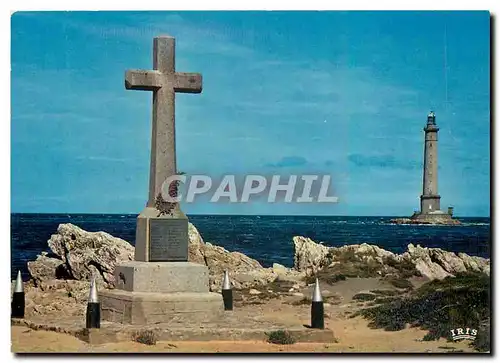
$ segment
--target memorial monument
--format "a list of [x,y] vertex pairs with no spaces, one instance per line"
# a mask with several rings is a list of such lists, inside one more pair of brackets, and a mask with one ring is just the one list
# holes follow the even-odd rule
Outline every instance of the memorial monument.
[[177,174],[175,140],[175,93],[202,93],[202,76],[197,73],[180,73],[175,71],[175,38],[168,36],[160,36],[153,39],[153,70],[128,70],[125,75],[125,89],[153,91],[153,105],[149,197],[145,208],[137,218],[135,249],[135,260],[117,266],[115,270],[116,289],[101,292],[100,297],[103,320],[131,324],[145,324],[167,322],[192,318],[198,321],[208,321],[218,317],[223,311],[223,300],[220,294],[209,292],[208,268],[204,265],[188,262],[188,220],[177,203],[170,212],[163,210],[159,206],[163,200],[162,187],[165,180],[170,176]]

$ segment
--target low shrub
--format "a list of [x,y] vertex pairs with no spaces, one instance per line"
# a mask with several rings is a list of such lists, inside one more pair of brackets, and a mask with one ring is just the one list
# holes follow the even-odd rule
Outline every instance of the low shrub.
[[278,331],[273,331],[268,334],[268,342],[274,344],[286,345],[293,344],[297,341],[295,339],[291,334],[291,333],[286,330],[276,330]]
[[143,330],[136,332],[133,336],[133,340],[139,343],[149,345],[155,345],[157,342],[157,336],[155,332],[151,330]]

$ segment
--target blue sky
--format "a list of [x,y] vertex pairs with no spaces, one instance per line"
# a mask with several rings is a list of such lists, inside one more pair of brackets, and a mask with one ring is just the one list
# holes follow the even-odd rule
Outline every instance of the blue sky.
[[490,199],[489,16],[487,12],[67,12],[17,13],[12,16],[12,79],[11,170],[12,212],[139,213],[147,199],[151,126],[151,93],[124,90],[124,70],[152,67],[152,37],[165,33],[177,37],[176,67],[179,72],[200,72],[203,76],[203,91],[200,95],[177,94],[176,112],[178,169],[188,174],[221,175],[319,173],[332,175],[332,192],[340,201],[335,204],[208,203],[203,199],[182,206],[186,213],[259,214],[408,215],[418,208],[422,186],[423,130],[429,110],[436,111],[439,134],[439,190],[443,209],[452,203],[458,216],[489,216]]

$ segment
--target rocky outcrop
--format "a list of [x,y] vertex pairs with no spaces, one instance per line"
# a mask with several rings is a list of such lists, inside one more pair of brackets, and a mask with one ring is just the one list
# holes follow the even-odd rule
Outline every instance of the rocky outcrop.
[[[274,264],[272,268],[264,268],[258,261],[238,252],[232,252],[213,244],[204,242],[196,227],[189,223],[189,261],[205,265],[209,268],[209,281],[211,291],[220,291],[224,270],[228,271],[234,288],[245,289],[262,286],[275,282],[289,282],[302,285],[318,276],[331,282],[339,281],[348,277],[384,277],[407,278],[413,276],[422,276],[428,279],[439,279],[465,271],[490,273],[489,260],[483,258],[462,253],[457,254],[436,248],[426,248],[409,244],[406,252],[400,255],[385,250],[375,245],[363,244],[348,245],[340,247],[328,247],[301,236],[294,237],[294,268],[291,269],[279,264]],[[116,265],[124,261],[132,260],[134,256],[134,247],[127,242],[103,232],[88,232],[71,224],[61,224],[56,233],[49,239],[48,244],[55,257],[49,257],[48,253],[43,253],[34,261],[28,262],[28,268],[35,286],[43,289],[59,285],[53,281],[62,280],[74,280],[87,283],[94,273],[100,286],[114,288],[114,270]],[[79,285],[83,292],[87,285]],[[73,295],[80,294],[74,291]]]
[[115,282],[113,274],[116,265],[123,261],[132,260],[134,255],[134,247],[127,242],[119,238],[114,237],[107,233],[103,232],[88,232],[72,224],[60,224],[57,230],[57,234],[53,234],[49,240],[48,244],[52,252],[62,260],[70,278],[77,280],[89,280],[94,274],[98,280],[102,280],[107,287],[113,287]]
[[304,273],[308,276],[319,275],[324,278],[328,275],[341,275],[349,277],[377,277],[389,274],[398,274],[404,271],[406,275],[413,275],[414,271],[413,266],[406,266],[398,256],[375,245],[363,244],[348,245],[340,247],[328,247],[318,244],[311,240],[298,236],[294,237],[295,251],[294,258],[295,262],[295,269]]
[[452,276],[458,273],[465,272],[481,272],[489,275],[490,271],[490,260],[476,256],[470,256],[464,253],[457,254],[437,248],[428,248],[418,245],[408,244],[408,250],[404,255],[416,264],[418,270],[422,275],[431,279],[441,279],[447,276]]
[[[60,224],[56,234],[52,235],[48,242],[49,247],[57,258],[48,257],[44,251],[36,260],[28,262],[28,269],[34,283],[38,286],[45,282],[50,282],[56,279],[68,279],[88,282],[94,274],[101,285],[110,288],[114,288],[114,272],[115,266],[124,261],[134,260],[134,247],[128,242],[104,232],[88,232],[72,224]],[[188,261],[208,266],[210,287],[212,291],[220,291],[224,271],[228,269],[234,288],[242,288],[263,285],[273,281],[279,276],[272,268],[263,268],[259,262],[241,253],[228,251],[222,247],[205,242],[194,225],[189,222],[189,230]],[[295,273],[283,266],[280,270],[281,277],[285,280],[297,279],[300,274]]]
[[488,259],[483,258],[476,256],[470,256],[464,253],[458,253],[458,257],[463,261],[464,265],[468,271],[478,272],[482,272],[488,274],[486,275],[490,275],[490,263]]
[[437,248],[425,248],[418,245],[409,244],[406,252],[400,255],[385,250],[377,246],[364,243],[360,245],[350,245],[339,247],[326,247],[303,237],[294,237],[295,251],[295,268],[309,276],[326,271],[330,274],[339,274],[347,276],[372,277],[391,275],[398,277],[423,276],[430,280],[443,278],[463,272],[477,272],[490,273],[489,260],[475,256],[470,256],[464,253],[457,254]]

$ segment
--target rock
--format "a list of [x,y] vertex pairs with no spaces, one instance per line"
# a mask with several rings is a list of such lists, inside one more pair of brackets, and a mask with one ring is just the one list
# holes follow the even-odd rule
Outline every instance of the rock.
[[255,289],[250,289],[249,292],[250,295],[257,295],[261,294],[261,292]]
[[50,280],[58,278],[67,278],[69,275],[64,263],[61,259],[47,257],[47,253],[43,253],[40,255],[38,255],[36,260],[27,262],[27,267],[31,277],[35,284],[35,285],[39,285],[43,281]]
[[188,234],[189,238],[188,251],[188,261],[191,262],[206,265],[203,251],[205,244],[200,234],[196,228],[192,223],[188,223]]
[[53,253],[60,257],[64,263],[70,277],[77,280],[89,280],[94,273],[96,278],[105,282],[107,286],[114,287],[114,278],[113,274],[116,265],[123,261],[128,261],[133,259],[134,253],[134,247],[127,242],[119,238],[114,237],[107,233],[103,232],[87,232],[76,226],[68,223],[59,225],[57,233],[52,235],[48,242],[48,244]]
[[302,293],[298,292],[294,292],[293,294],[292,292],[292,296],[302,297],[306,296]]
[[329,251],[328,247],[316,243],[310,239],[300,236],[293,237],[294,249],[294,270],[301,272],[305,272],[306,276],[313,276],[317,271],[323,267],[322,262]]

